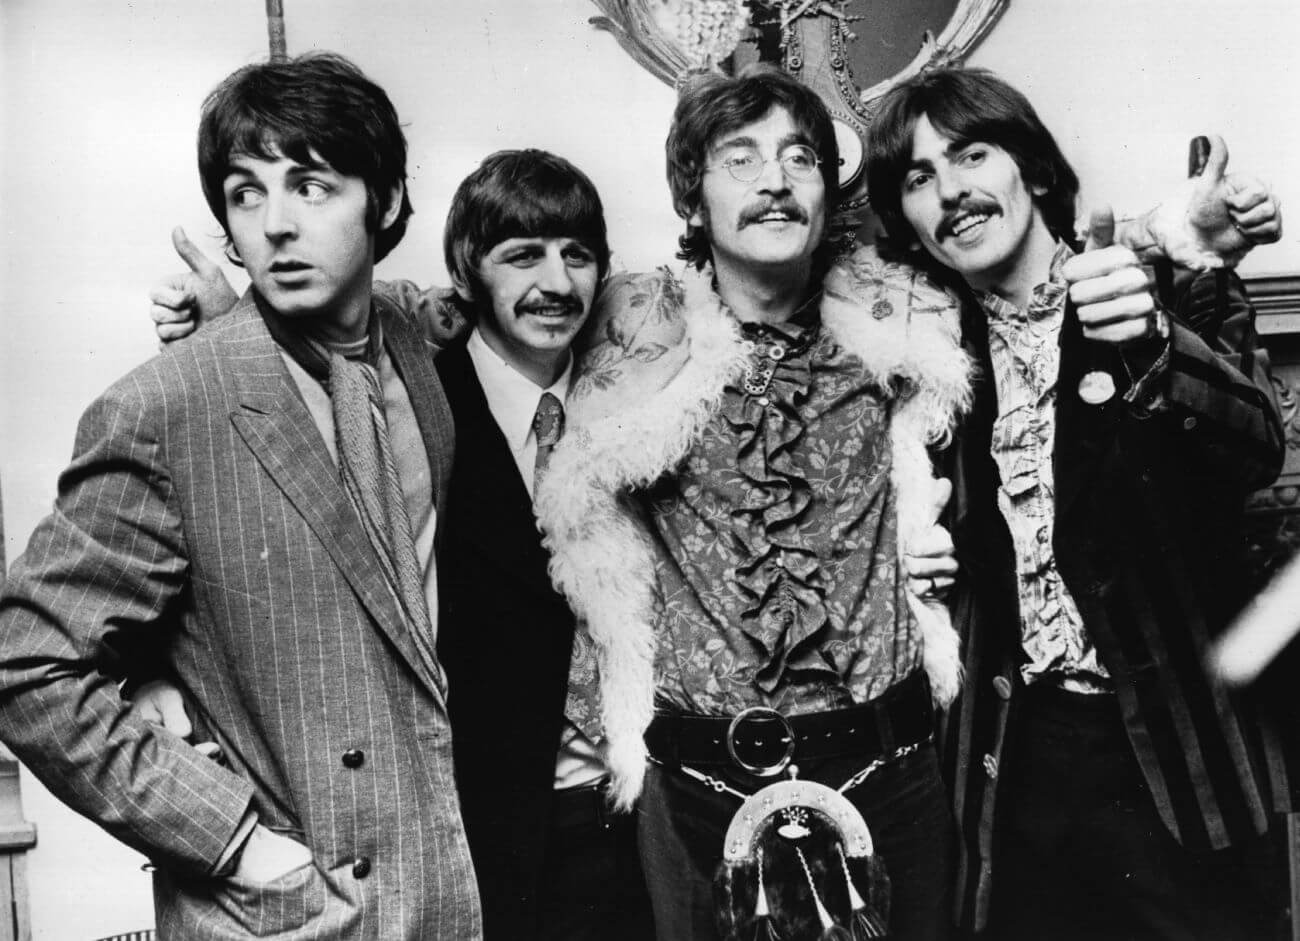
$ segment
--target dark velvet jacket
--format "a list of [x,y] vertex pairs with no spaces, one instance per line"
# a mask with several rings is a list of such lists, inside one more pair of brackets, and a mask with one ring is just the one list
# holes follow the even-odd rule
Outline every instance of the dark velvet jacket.
[[[1208,645],[1245,600],[1248,583],[1241,526],[1244,500],[1250,492],[1273,481],[1280,469],[1285,445],[1265,353],[1255,349],[1254,312],[1235,278],[1218,288],[1213,274],[1198,277],[1165,300],[1174,317],[1168,373],[1161,385],[1166,407],[1152,412],[1123,400],[1131,380],[1116,348],[1084,340],[1074,309],[1067,307],[1061,342],[1054,457],[1056,492],[1054,547],[1060,573],[1115,684],[1127,734],[1167,829],[1186,847],[1219,848],[1267,828],[1271,811],[1290,807],[1288,763],[1276,746],[1279,732],[1250,699],[1213,684],[1201,666]],[[1012,538],[995,501],[1000,477],[989,447],[997,405],[983,310],[971,301],[964,312],[963,339],[979,366],[973,409],[944,458],[954,483],[950,525],[963,573],[953,597],[956,622],[964,637],[966,678],[963,695],[948,713],[945,759],[961,833],[957,917],[968,928],[984,924],[997,848],[993,815],[1007,719],[1017,707],[1022,656]],[[1083,403],[1076,390],[1084,372],[1105,369],[1116,380],[1117,393],[1101,406]]]
[[456,423],[456,453],[445,514],[439,525],[439,656],[447,675],[455,768],[463,818],[478,879],[487,941],[526,941],[536,934],[536,893],[543,856],[566,694],[574,621],[567,604],[552,589],[531,502],[506,441],[492,415],[462,338],[437,355],[436,367]]

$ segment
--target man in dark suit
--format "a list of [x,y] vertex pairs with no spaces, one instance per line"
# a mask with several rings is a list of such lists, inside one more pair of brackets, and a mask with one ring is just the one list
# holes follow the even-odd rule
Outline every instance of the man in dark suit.
[[[949,453],[954,489],[952,533],[963,572],[952,603],[966,640],[966,685],[949,721],[954,797],[964,839],[958,907],[965,923],[999,938],[1261,938],[1278,911],[1257,897],[1258,873],[1243,867],[1273,811],[1286,808],[1286,773],[1246,701],[1209,680],[1202,665],[1208,644],[1243,599],[1243,542],[1238,531],[1244,497],[1276,476],[1282,457],[1281,427],[1263,353],[1255,349],[1254,313],[1234,277],[1205,272],[1155,297],[1135,251],[1112,243],[1110,211],[1094,214],[1084,252],[1073,243],[1077,177],[1023,95],[985,71],[939,70],[906,83],[886,97],[872,130],[868,159],[869,187],[893,248],[958,285],[964,296],[963,343],[980,368],[972,408]],[[1224,175],[1226,152],[1219,141],[1192,190],[1227,194],[1219,218],[1190,219],[1214,251],[1233,257],[1281,235],[1276,205],[1260,185]]]
[[601,753],[566,716],[566,696],[574,634],[574,615],[551,585],[532,506],[533,483],[560,433],[572,366],[571,344],[585,322],[610,261],[602,205],[591,181],[568,161],[540,150],[493,153],[457,188],[444,230],[445,257],[459,304],[473,328],[437,355],[436,366],[456,419],[457,447],[440,567],[443,625],[438,650],[448,674],[456,769],[464,816],[483,901],[486,935],[490,940],[652,938],[649,912],[636,850],[634,816],[610,812],[605,799],[606,772]]
[[[184,939],[297,938],[471,939],[481,937],[481,918],[454,782],[444,674],[436,659],[437,587],[432,562],[433,534],[447,506],[453,423],[420,328],[371,291],[372,265],[400,241],[411,208],[405,192],[405,143],[395,111],[384,92],[340,56],[315,55],[237,70],[204,103],[199,136],[200,173],[206,198],[253,286],[228,318],[115,383],[82,417],[72,464],[61,478],[56,512],[39,526],[0,599],[0,735],[56,795],[153,860],[159,936]],[[123,702],[113,678],[140,664],[145,656],[173,676],[203,735],[220,745],[226,764],[212,762]]]

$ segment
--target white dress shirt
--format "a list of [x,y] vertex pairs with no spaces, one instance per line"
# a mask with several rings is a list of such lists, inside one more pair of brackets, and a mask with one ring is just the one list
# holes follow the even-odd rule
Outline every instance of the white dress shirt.
[[466,347],[487,401],[489,410],[505,438],[530,498],[534,488],[534,471],[538,446],[533,427],[533,420],[543,393],[551,393],[563,404],[566,400],[572,369],[572,356],[557,382],[543,390],[490,348],[476,328],[470,334]]

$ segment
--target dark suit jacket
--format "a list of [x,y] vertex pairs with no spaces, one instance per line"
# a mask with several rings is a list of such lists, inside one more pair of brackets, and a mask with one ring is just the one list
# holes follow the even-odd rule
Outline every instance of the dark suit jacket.
[[[16,560],[0,606],[0,735],[57,796],[154,860],[158,928],[162,938],[229,939],[275,933],[276,938],[462,939],[479,937],[480,918],[456,796],[442,680],[421,661],[316,426],[250,297],[236,311],[116,382],[82,417],[71,467],[61,476],[56,511],[38,527],[24,556]],[[389,352],[407,387],[428,449],[439,510],[445,513],[453,429],[426,344],[414,327],[380,302]],[[125,707],[109,674],[121,673],[120,650],[153,650],[194,710],[202,734],[223,746],[227,770]],[[315,863],[263,886],[250,886],[208,875],[251,802],[263,822],[307,843]]]
[[[1249,702],[1211,683],[1201,666],[1208,644],[1243,602],[1247,584],[1241,523],[1245,496],[1277,477],[1283,454],[1281,424],[1263,353],[1255,351],[1254,312],[1236,283],[1220,297],[1209,274],[1198,278],[1174,302],[1172,355],[1165,389],[1169,410],[1147,416],[1122,401],[1130,381],[1115,348],[1085,341],[1071,309],[1062,330],[1054,460],[1056,491],[1054,547],[1060,573],[1115,684],[1125,727],[1162,818],[1175,839],[1192,848],[1220,847],[1266,828],[1268,811],[1289,806],[1287,768]],[[1017,704],[1021,655],[1013,543],[995,500],[1000,478],[989,448],[996,405],[984,315],[971,304],[963,330],[969,351],[981,366],[973,410],[948,455],[953,482],[952,533],[964,576],[953,601],[966,646],[966,689],[950,713],[947,759],[963,841],[958,902],[960,919],[967,925],[983,924],[997,849],[993,813],[1006,722]],[[1082,374],[1101,367],[1117,379],[1118,393],[1103,406],[1086,405],[1076,392]]]
[[448,677],[456,770],[466,830],[479,881],[487,939],[524,941],[536,935],[536,899],[567,687],[574,621],[566,602],[552,588],[530,500],[504,437],[493,418],[463,340],[440,353],[435,363],[456,422],[456,456],[440,547],[441,610],[438,652]]

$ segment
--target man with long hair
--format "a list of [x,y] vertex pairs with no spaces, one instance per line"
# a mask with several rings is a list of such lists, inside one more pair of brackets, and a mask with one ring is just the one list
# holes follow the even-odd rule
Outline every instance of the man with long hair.
[[733,873],[721,872],[726,830],[745,799],[794,765],[799,778],[838,791],[864,818],[892,883],[891,937],[940,937],[951,874],[953,828],[934,748],[932,695],[945,702],[958,687],[957,642],[933,594],[951,580],[947,535],[931,526],[945,495],[931,476],[925,447],[948,433],[964,391],[965,369],[945,293],[862,250],[836,261],[830,232],[838,201],[838,156],[829,114],[814,92],[775,68],[758,67],[735,77],[711,76],[684,90],[666,142],[670,189],[688,232],[681,242],[687,273],[618,277],[606,288],[570,401],[571,425],[538,492],[539,517],[553,553],[552,574],[585,621],[599,668],[572,681],[593,704],[592,733],[605,739],[615,798],[625,806],[639,797],[641,847],[660,939],[751,937],[769,910],[781,931],[819,921],[811,890],[836,926],[851,922],[848,883],[835,849],[809,861],[808,879],[791,855],[776,872],[772,855],[715,916],[714,883],[737,886]]
[[[1285,773],[1245,701],[1211,680],[1202,666],[1208,643],[1245,598],[1243,499],[1278,474],[1283,452],[1280,420],[1250,306],[1237,280],[1225,272],[1179,277],[1168,291],[1154,292],[1132,248],[1113,243],[1110,211],[1094,212],[1085,245],[1075,242],[1076,176],[1025,96],[987,71],[944,69],[908,81],[884,97],[868,143],[868,184],[891,250],[961,287],[963,344],[979,367],[971,409],[946,460],[957,496],[949,513],[962,572],[953,600],[966,646],[966,684],[950,723],[956,806],[964,834],[959,908],[965,922],[998,938],[1261,938],[1279,911],[1262,902],[1258,873],[1246,865],[1271,812],[1287,806]],[[1194,187],[1226,187],[1217,247],[1231,258],[1281,234],[1275,206],[1262,186],[1223,175],[1226,153],[1217,140]]]

